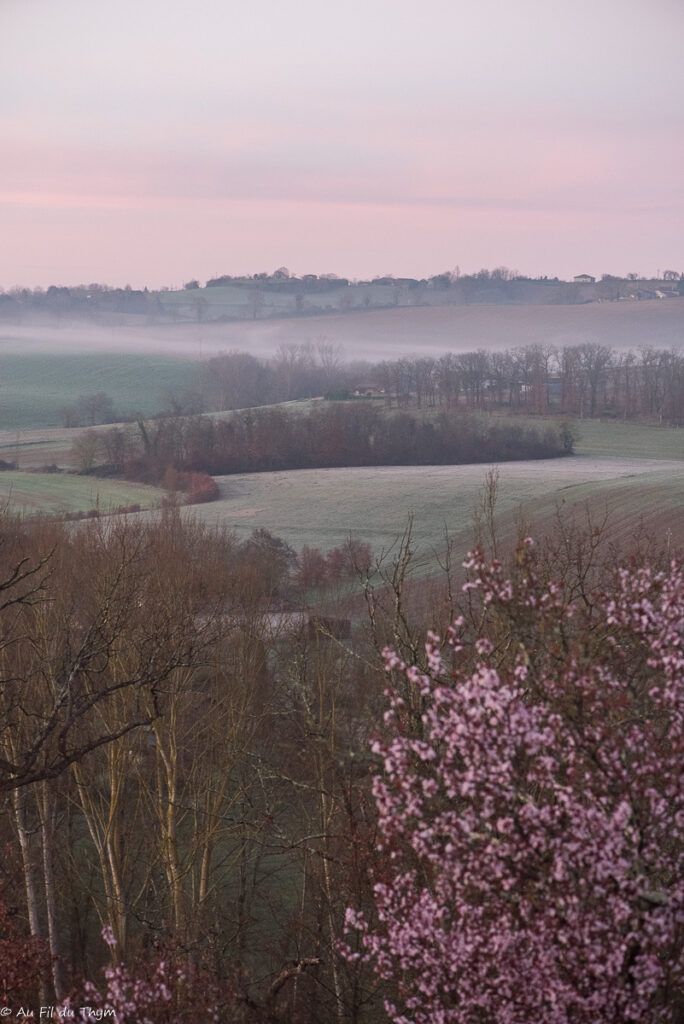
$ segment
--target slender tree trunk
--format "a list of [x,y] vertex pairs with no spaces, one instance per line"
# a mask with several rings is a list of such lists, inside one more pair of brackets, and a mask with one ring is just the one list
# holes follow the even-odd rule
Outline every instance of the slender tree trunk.
[[88,791],[80,764],[75,764],[73,768],[80,804],[97,854],[105,897],[106,919],[113,931],[116,942],[111,952],[115,962],[125,957],[126,935],[126,918],[125,907],[121,901],[122,893],[117,858],[112,847],[111,839],[114,811],[112,806],[109,807],[108,820],[104,821]]
[[178,752],[175,740],[176,716],[176,708],[172,707],[167,730],[156,729],[156,734],[158,759],[157,764],[157,812],[161,835],[161,846],[163,862],[168,884],[171,904],[172,925],[175,935],[185,934],[187,922],[183,913],[183,888],[182,881],[183,873],[178,855],[177,816]]
[[42,781],[36,795],[39,812],[41,830],[46,910],[49,946],[52,959],[53,982],[56,1000],[60,1003],[66,996],[68,992],[64,968],[64,958],[61,951],[56,900],[56,888],[54,866],[54,849],[56,826],[56,804],[48,782]]
[[[35,863],[32,836],[27,827],[25,798],[26,794],[26,789],[16,789],[13,794],[15,821],[22,856],[22,860],[30,934],[38,938],[41,934],[38,891],[36,876],[37,867]],[[41,977],[39,989],[40,1004],[45,1006],[48,1002],[48,992],[44,981]]]
[[328,843],[328,832],[330,821],[330,815],[324,791],[324,775],[322,762],[320,754],[317,759],[318,765],[321,821],[321,830],[324,835],[322,857],[324,888],[327,907],[327,920],[329,935],[329,953],[336,1007],[336,1016],[338,1021],[342,1021],[344,1016],[342,992],[334,945],[335,939],[335,928],[332,909],[333,905],[333,897],[329,866]]

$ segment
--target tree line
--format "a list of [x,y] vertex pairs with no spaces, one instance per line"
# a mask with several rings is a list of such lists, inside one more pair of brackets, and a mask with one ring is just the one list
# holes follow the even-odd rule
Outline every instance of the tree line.
[[373,378],[389,405],[426,407],[461,406],[474,409],[490,410],[501,409],[537,415],[558,414],[579,418],[607,417],[628,420],[641,419],[679,425],[684,421],[684,355],[679,351],[645,347],[638,352],[611,349],[594,343],[562,348],[535,346],[503,351],[483,350],[461,354],[446,354],[439,358],[403,359],[385,363],[375,369]]
[[[559,348],[539,345],[505,350],[482,350],[431,357],[408,357],[376,363],[343,361],[340,348],[330,341],[282,345],[273,357],[260,359],[243,352],[228,352],[212,358],[189,373],[187,385],[159,395],[159,409],[166,415],[192,415],[213,411],[227,411],[315,397],[347,401],[369,396],[393,409],[463,409],[586,418],[604,417],[679,425],[684,419],[684,358],[679,350],[644,347],[637,352],[610,348],[593,343]],[[119,418],[110,395],[100,392],[77,396],[59,411],[62,424],[71,427],[110,423]]]
[[87,285],[65,286],[51,285],[45,289],[39,287],[31,289],[18,287],[0,293],[0,319],[7,319],[20,322],[25,315],[47,314],[58,318],[64,316],[89,318],[95,315],[118,313],[143,315],[153,317],[163,312],[158,293],[143,289],[134,289],[129,285],[119,288],[97,283]]
[[[409,412],[387,413],[369,404],[334,403],[303,413],[277,407],[238,411],[224,420],[206,416],[159,418],[140,424],[138,435],[134,439],[119,428],[87,436],[109,460],[105,471],[119,473],[129,478],[157,484],[180,472],[174,479],[182,479],[183,473],[212,475],[282,470],[384,465],[442,465],[559,457],[572,452],[573,434],[566,426],[549,425],[543,428],[492,420],[455,411],[441,411],[430,417]],[[198,494],[209,489],[196,484]]]
[[[626,299],[672,298],[684,295],[684,275],[673,269],[664,270],[661,277],[646,277],[634,272],[623,276],[608,274],[593,282],[566,281],[546,276],[532,278],[503,266],[462,274],[459,267],[421,279],[389,276],[357,281],[341,277],[333,273],[293,275],[284,266],[271,273],[262,272],[251,275],[220,275],[206,281],[205,288],[232,287],[252,295],[243,310],[235,313],[235,318],[256,318],[270,315],[259,299],[266,293],[283,293],[293,295],[296,312],[335,312],[401,306],[487,303],[494,304],[569,304]],[[100,282],[73,286],[51,285],[46,288],[13,288],[0,294],[0,319],[20,320],[26,314],[88,318],[114,314],[134,314],[151,318],[178,315],[177,302],[168,302],[169,288],[157,290],[112,287]],[[185,283],[184,287],[198,320],[203,320],[212,307],[196,278]]]
[[329,342],[282,346],[272,359],[263,360],[235,351],[210,359],[196,385],[184,394],[169,395],[167,404],[178,412],[221,411],[318,396],[349,400],[366,394],[382,400],[390,408],[503,410],[534,415],[556,414],[579,418],[611,417],[627,420],[644,420],[677,425],[684,421],[684,357],[679,350],[644,346],[638,351],[614,349],[595,343],[561,347],[537,345],[511,349],[446,353],[439,357],[408,357],[376,363],[343,363],[339,349]]

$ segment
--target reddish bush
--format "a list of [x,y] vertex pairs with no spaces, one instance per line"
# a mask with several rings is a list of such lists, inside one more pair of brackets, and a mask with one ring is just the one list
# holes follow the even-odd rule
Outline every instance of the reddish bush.
[[298,558],[296,577],[300,586],[306,588],[323,586],[328,579],[326,559],[318,548],[311,548],[305,545],[302,549]]
[[208,502],[216,500],[220,494],[219,488],[215,480],[208,474],[201,472],[176,471],[171,465],[164,476],[164,486],[169,493],[162,503],[166,507],[177,503],[176,495],[180,494],[184,495],[182,503],[188,505]]
[[19,918],[9,910],[1,892],[0,895],[0,1002],[7,1007],[13,1004],[36,1005],[38,1002],[38,993],[41,982],[49,987],[51,959],[46,941],[39,937],[30,937],[25,935]]
[[209,502],[218,499],[220,493],[219,488],[216,482],[210,475],[200,472],[179,473],[182,490],[186,493],[186,504],[193,504]]
[[359,572],[366,573],[370,570],[372,563],[372,552],[369,544],[365,542],[352,538],[347,543],[344,548],[346,556],[346,570],[348,575],[354,575]]
[[347,559],[344,550],[339,547],[329,550],[326,555],[327,571],[328,578],[332,581],[340,579],[345,573],[347,565]]
[[358,572],[365,573],[369,571],[372,564],[372,552],[369,544],[351,537],[344,545],[330,550],[326,556],[328,578],[332,581],[340,578],[355,576]]

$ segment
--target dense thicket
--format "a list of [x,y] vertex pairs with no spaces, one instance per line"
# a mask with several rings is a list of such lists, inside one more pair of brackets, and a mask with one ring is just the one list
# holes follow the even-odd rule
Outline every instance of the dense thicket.
[[572,452],[572,434],[565,428],[550,427],[540,430],[511,422],[495,421],[456,412],[444,412],[428,418],[402,412],[389,415],[370,405],[333,404],[307,413],[295,413],[282,408],[247,410],[222,420],[207,417],[160,419],[147,423],[134,451],[129,448],[123,461],[116,468],[132,478],[157,481],[162,479],[167,466],[214,475],[262,471],[383,465],[440,465],[557,457]]

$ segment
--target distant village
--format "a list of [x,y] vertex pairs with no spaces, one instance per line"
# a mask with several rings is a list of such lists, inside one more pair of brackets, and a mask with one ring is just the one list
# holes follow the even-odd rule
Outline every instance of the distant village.
[[104,322],[113,316],[135,316],[145,322],[222,322],[345,313],[400,307],[484,304],[503,305],[573,305],[597,302],[664,300],[680,299],[684,294],[684,273],[666,269],[653,278],[645,278],[634,272],[622,277],[605,273],[600,278],[581,272],[568,281],[543,276],[534,279],[503,267],[463,275],[458,268],[423,279],[387,276],[366,280],[352,280],[330,273],[295,276],[284,266],[272,272],[241,276],[221,275],[207,280],[203,285],[195,278],[176,288],[149,289],[113,288],[105,284],[51,285],[47,288],[16,288],[0,293],[0,321],[19,323],[28,316],[54,319],[78,317]]
[[[613,300],[630,301],[676,298],[684,295],[683,276],[676,272],[666,271],[663,279],[658,278],[651,280],[640,280],[637,275],[629,275],[626,279],[614,278],[609,275],[603,275],[598,285],[599,290],[605,283],[621,284],[627,284],[626,290],[618,288],[615,293],[609,297]],[[596,278],[587,274],[579,274],[572,279],[575,284],[592,286],[597,284]],[[598,294],[595,301],[604,301],[606,297],[602,294]]]

